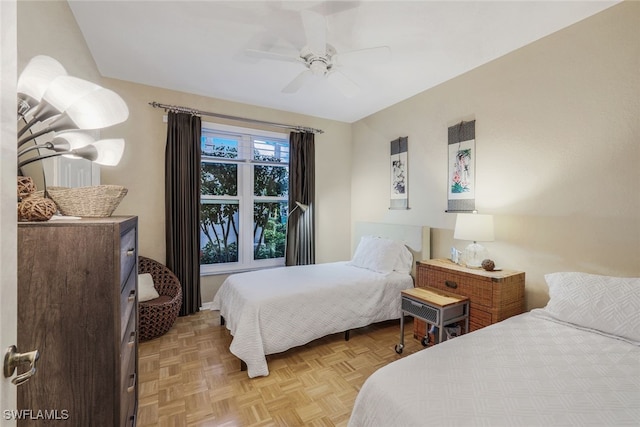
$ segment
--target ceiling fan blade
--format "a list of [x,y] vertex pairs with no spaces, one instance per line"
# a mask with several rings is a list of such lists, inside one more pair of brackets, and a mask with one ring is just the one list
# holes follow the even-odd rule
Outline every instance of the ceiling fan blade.
[[304,60],[298,56],[293,56],[296,54],[283,54],[274,52],[266,51],[251,49],[245,49],[245,55],[249,57],[261,59],[265,59],[281,61],[290,62],[299,62],[304,63]]
[[302,72],[295,78],[286,86],[282,90],[283,93],[294,93],[298,91],[313,75],[312,70],[306,70]]
[[352,80],[340,71],[335,70],[330,72],[327,76],[328,81],[340,91],[344,96],[348,98],[352,98],[356,96],[360,89],[360,87]]
[[311,52],[319,56],[324,56],[326,53],[326,32],[327,34],[326,21],[324,16],[316,12],[309,10],[302,10],[301,13],[302,22],[304,27],[307,45]]
[[332,58],[335,63],[339,65],[345,65],[349,66],[354,65],[361,65],[378,64],[388,62],[391,58],[391,49],[387,46],[380,46],[378,47],[368,48],[339,53],[335,54]]

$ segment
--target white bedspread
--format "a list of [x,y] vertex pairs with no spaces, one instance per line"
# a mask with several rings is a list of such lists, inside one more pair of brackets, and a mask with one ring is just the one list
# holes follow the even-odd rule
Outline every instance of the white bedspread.
[[349,423],[350,427],[378,426],[382,427],[439,426],[547,426],[552,425],[575,426],[611,426],[640,425],[640,345],[551,320],[540,310],[534,310],[470,334],[456,338],[406,357],[376,371],[364,384],[357,397]]
[[269,373],[265,355],[281,352],[327,335],[365,326],[377,322],[400,318],[400,291],[414,286],[410,275],[395,273],[385,275],[361,268],[350,266],[345,262],[332,263],[287,267],[235,274],[228,277],[214,297],[212,310],[220,310],[233,337],[230,351],[246,363],[249,377],[265,376]]

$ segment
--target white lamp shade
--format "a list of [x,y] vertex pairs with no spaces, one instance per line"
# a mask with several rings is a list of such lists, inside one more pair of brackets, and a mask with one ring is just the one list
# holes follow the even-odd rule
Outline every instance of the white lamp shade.
[[97,164],[108,166],[116,166],[121,159],[124,151],[125,142],[124,139],[103,139],[105,140],[100,140],[86,146],[73,150],[72,153],[78,156],[92,161]]
[[457,215],[454,233],[454,239],[472,241],[494,241],[494,231],[493,216],[491,215],[476,214],[472,213],[461,213]]
[[58,152],[74,150],[88,145],[94,143],[95,139],[91,136],[82,132],[72,131],[56,134],[56,135],[51,142],[53,146],[53,150]]
[[77,101],[92,92],[102,89],[101,86],[85,80],[70,76],[60,76],[53,80],[43,95],[40,103],[33,114],[34,120],[43,121],[49,118],[62,113]]
[[98,141],[92,145],[97,149],[98,153],[95,163],[108,166],[116,166],[122,158],[124,151],[125,143],[124,139],[120,138],[118,139],[106,139]]
[[64,113],[50,123],[49,128],[55,131],[72,129],[74,125],[76,129],[98,129],[108,127],[123,122],[128,118],[129,112],[128,107],[121,97],[114,92],[110,90],[100,87],[99,89],[90,92],[78,99],[66,109]]
[[27,96],[39,102],[50,84],[56,78],[67,74],[66,70],[59,62],[52,58],[44,55],[39,55],[32,58],[19,76],[17,84],[17,90],[18,94]]

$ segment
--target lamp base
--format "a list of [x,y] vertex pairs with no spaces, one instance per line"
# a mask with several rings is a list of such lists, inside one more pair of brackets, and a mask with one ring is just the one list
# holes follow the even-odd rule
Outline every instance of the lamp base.
[[472,268],[481,268],[482,260],[489,258],[489,253],[487,249],[483,246],[476,243],[472,243],[465,248],[463,252],[463,261],[466,266]]

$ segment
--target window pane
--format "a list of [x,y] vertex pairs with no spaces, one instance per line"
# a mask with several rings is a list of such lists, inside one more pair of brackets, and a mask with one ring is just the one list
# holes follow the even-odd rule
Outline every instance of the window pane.
[[254,259],[267,259],[284,257],[286,230],[287,210],[288,202],[255,202],[254,207]]
[[253,143],[254,149],[254,160],[269,162],[279,162],[288,164],[289,160],[289,146],[288,141],[284,141],[260,139],[254,139]]
[[239,205],[237,201],[234,202],[224,201],[207,200],[202,202],[200,216],[200,228],[201,236],[200,259],[200,264],[214,264],[234,262],[238,262],[239,238],[238,240],[239,220]]
[[288,167],[284,166],[268,165],[254,165],[254,196],[288,197]]
[[204,157],[238,158],[238,140],[231,137],[227,137],[209,132],[206,132],[203,128],[201,138],[201,155]]
[[201,170],[201,195],[212,195],[217,196],[221,195],[238,196],[238,165],[236,164],[203,162]]

